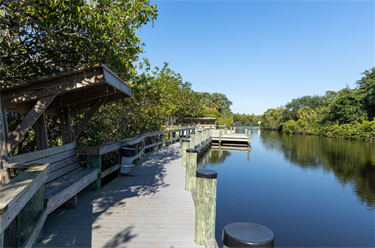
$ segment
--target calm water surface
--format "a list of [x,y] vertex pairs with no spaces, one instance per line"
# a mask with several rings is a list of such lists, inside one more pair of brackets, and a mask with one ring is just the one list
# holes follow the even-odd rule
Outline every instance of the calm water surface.
[[[235,222],[252,222],[264,225],[272,230],[275,235],[275,247],[375,247],[375,223],[374,215],[375,209],[375,146],[369,143],[325,138],[321,137],[285,135],[277,132],[252,129],[251,152],[243,151],[229,151],[212,149],[206,159],[205,168],[217,170],[218,174],[217,203],[216,238],[220,246],[222,246],[221,238],[223,227],[227,224]],[[238,126],[236,132],[244,132]]]

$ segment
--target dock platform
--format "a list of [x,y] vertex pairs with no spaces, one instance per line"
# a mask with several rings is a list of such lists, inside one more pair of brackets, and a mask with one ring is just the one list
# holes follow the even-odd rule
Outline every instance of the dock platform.
[[219,142],[219,131],[221,130],[213,130],[212,133],[212,141],[215,143],[221,143],[221,145],[240,146],[249,146],[250,144],[251,138],[250,138],[245,134],[236,133],[232,130],[227,130],[227,131],[226,135],[224,130],[222,131],[223,133],[221,137],[221,142]]
[[44,225],[43,241],[32,247],[161,247],[175,248],[182,247],[202,247],[195,244],[194,240],[195,222],[195,208],[191,193],[185,190],[185,169],[182,165],[182,161],[179,155],[180,147],[177,143],[146,154],[138,161],[138,165],[134,167],[130,175],[126,176],[120,176],[105,186],[99,191],[82,191],[79,195],[78,209],[66,209],[60,208],[50,215]]

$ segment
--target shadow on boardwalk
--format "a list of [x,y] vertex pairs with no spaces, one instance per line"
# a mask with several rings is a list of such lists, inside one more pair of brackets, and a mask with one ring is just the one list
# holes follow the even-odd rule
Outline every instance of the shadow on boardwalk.
[[[44,237],[42,242],[33,246],[36,247],[65,247],[69,246],[76,247],[132,247],[126,244],[137,236],[148,232],[146,229],[144,232],[134,231],[135,226],[139,225],[146,221],[152,222],[152,219],[145,219],[146,212],[130,210],[135,208],[144,206],[150,198],[160,198],[155,196],[161,189],[167,190],[170,185],[170,180],[166,181],[167,170],[166,165],[173,163],[174,170],[178,170],[181,175],[181,165],[179,153],[179,145],[176,144],[144,155],[129,175],[119,177],[114,180],[97,192],[88,191],[84,191],[79,194],[79,205],[77,209],[66,209],[60,208],[48,217],[44,229]],[[153,225],[149,231],[153,232],[155,227]],[[165,224],[159,224],[161,229]],[[179,166],[174,166],[177,164],[176,160],[178,160]],[[184,180],[183,177],[178,180]],[[165,203],[161,202],[160,206]],[[174,247],[169,245],[166,247]]]

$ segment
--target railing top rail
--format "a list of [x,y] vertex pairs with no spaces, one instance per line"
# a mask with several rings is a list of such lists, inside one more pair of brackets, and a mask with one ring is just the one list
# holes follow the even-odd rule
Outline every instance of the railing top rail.
[[77,155],[102,155],[116,150],[120,148],[122,145],[127,144],[131,145],[136,144],[140,142],[144,139],[148,137],[151,137],[159,135],[177,132],[188,130],[192,130],[196,128],[193,126],[194,127],[189,127],[177,129],[168,130],[155,132],[144,133],[137,136],[133,138],[129,138],[122,140],[109,143],[91,147],[87,146],[83,147],[77,147],[76,150]]

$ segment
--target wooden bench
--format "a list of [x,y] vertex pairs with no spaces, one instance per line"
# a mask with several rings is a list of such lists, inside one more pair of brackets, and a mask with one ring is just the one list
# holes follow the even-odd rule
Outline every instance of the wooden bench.
[[9,157],[7,168],[26,169],[34,164],[49,164],[49,174],[45,182],[44,195],[47,212],[49,214],[63,204],[67,202],[66,207],[71,208],[75,208],[77,204],[77,194],[98,178],[97,169],[78,169],[79,165],[77,156],[75,151],[76,143],[71,143],[61,146],[37,151],[25,154]]

